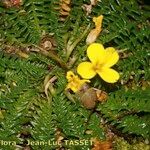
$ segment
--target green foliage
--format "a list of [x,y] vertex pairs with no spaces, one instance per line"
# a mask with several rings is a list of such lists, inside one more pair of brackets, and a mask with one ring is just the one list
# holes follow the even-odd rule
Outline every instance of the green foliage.
[[[31,141],[36,141],[49,142],[49,140],[54,140],[55,136],[54,136],[56,128],[54,125],[56,125],[55,124],[53,120],[52,109],[51,104],[47,103],[48,102],[41,99],[40,98],[40,102],[35,104],[36,105],[41,108],[37,108],[35,109],[36,111],[33,117],[33,121],[31,121],[32,127],[33,128],[30,128],[31,137],[33,137],[27,140]],[[33,148],[36,149],[41,149],[45,150],[50,149],[47,147],[55,147],[53,146],[46,146],[49,144],[46,144],[42,145],[34,145]]]
[[99,114],[93,113],[89,121],[89,124],[87,129],[93,131],[92,134],[92,136],[98,138],[99,139],[103,139],[101,140],[105,139],[104,131],[105,130],[100,127],[101,125],[100,121],[101,122],[100,118],[101,119],[98,115]]
[[[46,150],[60,148],[75,150],[83,150],[92,148],[91,144],[70,144],[66,145],[64,140],[85,140],[90,141],[92,137],[104,140],[107,136],[106,131],[110,126],[116,129],[117,131],[127,135],[145,138],[149,138],[150,132],[150,95],[149,93],[150,89],[149,85],[150,77],[150,60],[149,39],[150,31],[148,30],[149,26],[147,5],[142,1],[130,0],[111,0],[99,1],[92,9],[92,13],[86,16],[86,11],[82,9],[83,4],[89,4],[90,0],[72,0],[70,6],[71,10],[68,16],[60,16],[60,8],[62,3],[58,0],[23,0],[21,6],[7,8],[0,1],[0,95],[0,140],[9,141],[16,141],[18,149],[23,149],[26,145],[28,141],[46,142],[46,144],[36,145],[30,145],[31,149],[38,150],[36,149]],[[57,62],[64,62],[75,71],[78,64],[87,58],[85,54],[87,46],[85,42],[87,34],[94,28],[94,24],[91,19],[102,14],[104,16],[102,32],[95,42],[103,43],[105,47],[115,47],[118,51],[120,55],[120,59],[115,68],[120,72],[121,78],[119,82],[113,85],[102,82],[96,77],[91,81],[90,86],[96,87],[100,87],[110,94],[106,102],[97,104],[96,110],[88,110],[82,106],[79,99],[74,102],[70,101],[64,92],[67,83],[66,78],[66,71],[62,67],[58,66]],[[54,61],[43,55],[38,53],[34,48],[39,45],[44,35],[53,35],[56,45],[54,52],[62,61]],[[14,54],[6,54],[5,51],[10,45],[15,49],[22,50],[24,53],[25,48],[33,48],[34,52],[28,52],[29,58],[20,58]],[[48,77],[57,77],[57,80],[52,83],[54,89],[48,88],[48,98],[45,92],[45,78]],[[17,147],[12,145],[5,146],[0,145],[0,149],[5,150],[13,150]],[[61,145],[49,145],[47,141],[52,140],[56,141],[61,139]],[[65,21],[61,21],[61,17],[64,17]],[[132,149],[128,144],[127,149]],[[50,54],[51,50],[46,53]]]
[[[33,43],[37,43],[39,42],[42,35],[42,32],[50,32],[51,26],[49,19],[53,20],[52,16],[50,12],[50,7],[49,2],[48,0],[40,1],[35,0],[29,1],[31,0],[27,0],[25,1],[24,1],[22,6],[18,8],[16,7],[17,8],[11,7],[13,8],[4,9],[2,5],[1,7],[2,21],[3,26],[1,26],[1,36],[4,37],[5,37],[5,39],[12,43],[22,44]],[[15,34],[14,32],[15,30]]]
[[124,134],[126,132],[134,134],[141,135],[146,138],[149,138],[150,132],[150,122],[148,118],[150,115],[150,102],[149,100],[150,96],[149,91],[150,89],[149,88],[145,90],[144,91],[140,89],[141,90],[134,90],[128,91],[126,92],[122,90],[112,93],[109,98],[107,102],[99,106],[99,111],[100,109],[105,118],[107,118],[108,122],[115,126],[119,129],[119,128],[123,130],[122,131]]
[[[36,100],[38,95],[39,90],[38,87],[41,83],[41,80],[46,72],[47,74],[46,66],[43,64],[38,64],[32,63],[27,60],[22,60],[16,57],[7,56],[1,53],[0,56],[0,67],[4,69],[3,70],[0,74],[1,83],[0,86],[0,105],[1,109],[5,110],[4,117],[5,119],[1,121],[1,130],[0,139],[8,141],[16,141],[18,145],[19,144],[23,141],[20,136],[22,133],[24,129],[24,124],[25,124],[31,121],[31,117],[32,117],[30,109],[32,108]],[[11,149],[14,149],[14,145],[13,148]]]
[[149,150],[150,149],[150,145],[143,142],[135,141],[134,140],[132,144],[126,141],[122,138],[118,138],[117,140],[116,138],[116,143],[114,145],[114,150]]

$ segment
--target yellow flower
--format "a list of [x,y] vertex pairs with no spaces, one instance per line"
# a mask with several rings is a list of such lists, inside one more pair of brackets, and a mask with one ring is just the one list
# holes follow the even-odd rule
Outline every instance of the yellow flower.
[[68,81],[68,83],[66,89],[70,89],[74,92],[77,92],[79,89],[80,91],[80,89],[84,83],[89,82],[91,81],[87,80],[82,80],[76,75],[71,71],[68,71],[66,77]]
[[87,44],[91,44],[91,43],[95,42],[100,33],[102,29],[102,25],[103,15],[99,15],[101,16],[95,17],[93,19],[94,24],[95,22],[95,28],[91,30],[87,37],[86,42]]
[[102,44],[96,43],[94,43],[90,45],[87,50],[87,55],[89,58],[91,62],[84,62],[80,63],[78,67],[77,66],[77,71],[79,75],[83,78],[87,79],[91,79],[92,78],[97,74],[105,81],[109,83],[112,83],[117,82],[118,78],[119,80],[119,73],[113,69],[109,68],[116,64],[119,59],[119,56],[117,52],[113,47],[109,47],[105,49],[104,48]]

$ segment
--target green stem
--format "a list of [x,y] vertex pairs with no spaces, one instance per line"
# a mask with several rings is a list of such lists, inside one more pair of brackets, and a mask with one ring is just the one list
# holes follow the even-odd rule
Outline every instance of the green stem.
[[90,28],[90,23],[86,28],[82,35],[77,39],[76,39],[74,43],[73,41],[73,45],[72,43],[69,48],[67,50],[67,62],[71,54],[76,46],[85,36],[89,30]]
[[51,58],[59,64],[63,69],[68,70],[68,68],[65,62],[58,57],[57,55],[50,51],[49,52],[38,46],[33,44],[34,47],[40,50],[41,53],[46,56]]

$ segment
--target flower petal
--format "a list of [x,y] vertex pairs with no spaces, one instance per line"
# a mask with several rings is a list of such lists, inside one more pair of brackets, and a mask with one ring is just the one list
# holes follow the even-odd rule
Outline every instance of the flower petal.
[[109,47],[104,50],[106,50],[106,54],[104,62],[105,61],[104,63],[106,64],[103,66],[110,68],[108,67],[112,67],[115,63],[116,64],[119,59],[119,56],[116,50],[112,47]]
[[104,57],[106,53],[102,44],[96,43],[94,43],[90,45],[87,49],[87,55],[91,61],[91,62],[95,64],[96,63],[101,63],[99,64],[103,63],[104,59]]
[[79,64],[77,68],[77,71],[78,73],[82,78],[89,79],[93,78],[96,74],[97,73],[93,70],[93,66],[92,63],[88,62],[83,62]]
[[85,84],[87,81],[89,83],[91,81],[87,80],[81,79],[71,71],[68,71],[66,77],[68,81],[68,83],[66,88],[67,89],[65,90],[70,89],[74,92],[78,92],[76,91],[80,90],[84,83]]
[[72,71],[68,71],[66,77],[68,81],[74,80],[72,79],[76,76],[75,75]]
[[101,16],[95,17],[93,19],[94,24],[95,22],[95,28],[99,28],[101,30],[102,25],[103,15],[99,15]]
[[87,37],[86,42],[87,45],[94,43],[99,35],[101,31],[102,30],[96,29],[92,29],[94,30],[91,30]]
[[93,19],[94,24],[95,22],[95,28],[91,30],[87,37],[86,42],[88,44],[94,43],[99,35],[102,29],[101,30],[102,25],[103,15],[99,15],[101,16],[95,17]]
[[113,69],[109,68],[103,68],[99,71],[97,71],[97,72],[103,80],[109,83],[114,83],[118,81],[116,80],[118,80],[120,76],[118,72]]

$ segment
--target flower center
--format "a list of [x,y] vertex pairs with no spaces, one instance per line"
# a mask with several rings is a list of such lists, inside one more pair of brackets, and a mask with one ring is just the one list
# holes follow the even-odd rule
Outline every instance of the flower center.
[[96,72],[100,71],[102,69],[103,65],[104,64],[101,64],[97,62],[97,63],[93,65],[93,70]]

